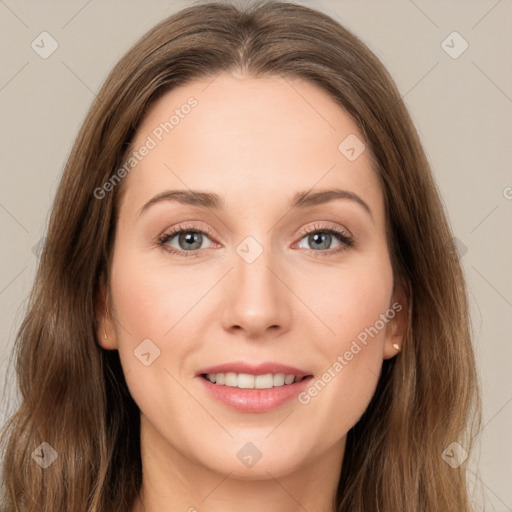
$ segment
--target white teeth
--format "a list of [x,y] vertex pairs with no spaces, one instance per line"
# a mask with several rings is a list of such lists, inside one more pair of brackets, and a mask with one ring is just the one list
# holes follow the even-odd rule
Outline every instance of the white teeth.
[[241,388],[246,389],[250,389],[255,387],[255,377],[254,375],[246,374],[238,374],[238,387]]
[[268,389],[274,387],[278,387],[291,384],[302,380],[302,377],[297,377],[294,375],[285,375],[284,373],[268,374],[255,376],[255,375],[241,373],[227,372],[228,373],[206,374],[207,380],[218,385],[224,385],[230,387],[237,387],[243,389]]
[[285,382],[285,374],[283,373],[277,373],[279,374],[274,374],[273,379],[273,386],[283,386]]
[[[225,380],[224,385],[226,386],[233,387],[237,387],[238,385],[238,378],[237,374],[232,372],[229,372],[223,375],[225,375]],[[216,376],[215,374],[214,379]]]
[[274,386],[274,382],[273,375],[271,374],[268,374],[264,375],[260,375],[255,377],[255,383],[254,387],[257,389],[266,389],[271,388]]
[[286,375],[285,378],[285,384],[290,384],[294,382],[295,378],[295,376],[293,375]]

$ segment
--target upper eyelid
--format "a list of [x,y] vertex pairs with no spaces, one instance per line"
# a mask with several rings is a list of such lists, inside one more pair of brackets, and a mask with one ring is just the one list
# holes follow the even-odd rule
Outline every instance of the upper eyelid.
[[[216,236],[214,232],[210,228],[206,228],[190,225],[179,225],[164,231],[160,237],[163,237],[169,234],[173,234],[174,235],[184,231],[200,232],[209,236]],[[337,226],[326,224],[319,226],[316,224],[302,229],[300,234],[298,235],[303,236],[308,233],[324,230],[329,230],[346,232],[351,235],[351,232],[344,226]],[[324,221],[315,221],[318,222],[326,222]]]
[[326,224],[320,225],[315,224],[315,225],[304,228],[302,232],[301,236],[303,236],[313,232],[330,231],[345,233],[346,231],[347,236],[352,237],[352,233],[344,226],[338,226],[330,225]]

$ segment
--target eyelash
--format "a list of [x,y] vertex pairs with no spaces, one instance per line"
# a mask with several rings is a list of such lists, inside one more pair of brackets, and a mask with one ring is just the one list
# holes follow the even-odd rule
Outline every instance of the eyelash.
[[[341,229],[327,226],[315,225],[304,230],[301,235],[301,239],[310,234],[319,232],[334,235],[341,243],[340,247],[332,250],[326,250],[316,251],[309,249],[313,254],[314,257],[327,257],[336,255],[354,245],[354,240],[346,231]],[[181,257],[198,257],[197,252],[202,249],[197,249],[190,251],[177,250],[167,245],[167,242],[173,238],[178,234],[190,232],[197,233],[210,237],[210,229],[203,230],[193,226],[185,225],[180,225],[158,238],[158,243],[166,252],[177,255]]]

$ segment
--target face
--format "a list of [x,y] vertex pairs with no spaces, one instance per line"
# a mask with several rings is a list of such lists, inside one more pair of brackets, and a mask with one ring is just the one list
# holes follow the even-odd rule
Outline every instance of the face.
[[265,478],[268,470],[276,477],[296,471],[327,453],[343,454],[345,436],[364,412],[374,394],[383,360],[398,353],[393,344],[402,345],[404,304],[393,290],[393,277],[387,244],[383,194],[358,125],[322,90],[307,82],[276,77],[254,78],[224,74],[213,80],[197,81],[173,90],[154,103],[138,130],[132,147],[138,152],[137,163],[124,179],[109,287],[109,315],[103,315],[98,338],[105,349],[118,349],[130,392],[140,409],[142,434],[156,457],[186,460],[201,468],[243,478]]

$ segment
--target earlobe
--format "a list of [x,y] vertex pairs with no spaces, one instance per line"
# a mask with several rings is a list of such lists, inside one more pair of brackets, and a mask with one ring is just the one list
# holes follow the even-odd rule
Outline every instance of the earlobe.
[[401,352],[404,339],[404,335],[396,331],[396,322],[389,330],[386,337],[383,356],[384,359],[388,359],[393,357],[397,355]]
[[383,355],[383,359],[388,359],[397,355],[402,351],[409,320],[410,304],[402,286],[394,295],[395,297],[391,302],[390,311],[393,310],[395,315],[391,318],[386,330],[386,336]]
[[[118,348],[116,341],[116,339],[114,327],[114,323],[111,319],[108,305],[107,301],[105,309],[105,318],[103,324],[103,335],[102,346],[106,349],[113,350]],[[111,333],[110,338],[106,331],[110,331]]]
[[101,276],[98,297],[96,304],[97,331],[96,336],[98,342],[101,347],[107,350],[114,350],[118,348],[117,344],[114,321],[112,319],[105,288],[103,276]]

